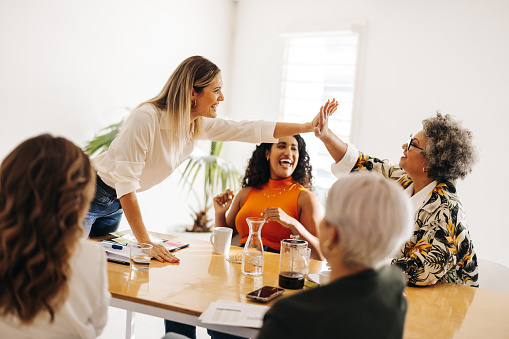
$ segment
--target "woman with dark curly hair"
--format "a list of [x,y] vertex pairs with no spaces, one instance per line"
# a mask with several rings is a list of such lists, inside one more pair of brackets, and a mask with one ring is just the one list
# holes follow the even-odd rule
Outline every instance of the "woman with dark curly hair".
[[95,175],[88,157],[76,146],[66,139],[45,134],[27,140],[21,144],[4,159],[0,168],[0,337],[9,338],[95,338],[102,332],[107,320],[107,309],[110,298],[106,269],[106,257],[100,246],[82,238],[83,230],[82,223],[95,192]]
[[[304,139],[299,135],[281,138],[276,143],[262,143],[256,147],[248,164],[242,184],[242,188],[234,199],[233,191],[228,190],[214,198],[215,218],[215,226],[226,226],[237,230],[241,236],[240,243],[245,243],[249,234],[249,228],[246,221],[246,217],[261,216],[265,217],[266,223],[263,227],[261,236],[264,246],[268,251],[279,252],[281,240],[290,238],[291,234],[297,234],[302,239],[308,241],[312,258],[322,259],[317,236],[317,228],[324,214],[322,205],[313,193],[309,191],[312,187],[312,168]],[[226,212],[232,207],[227,217]]]
[[465,214],[456,192],[455,180],[467,177],[477,160],[477,152],[472,142],[473,136],[471,131],[463,128],[460,122],[447,115],[443,115],[438,112],[436,116],[423,120],[423,129],[409,138],[408,142],[402,145],[403,153],[398,166],[393,166],[386,160],[381,160],[361,153],[351,144],[346,144],[329,130],[327,124],[327,115],[322,114],[319,125],[320,130],[314,134],[323,141],[336,163],[331,166],[335,176],[339,177],[352,171],[366,170],[377,172],[401,184],[410,195],[415,214],[414,234],[402,248],[398,256],[391,262],[404,270],[409,284],[414,285],[430,285],[439,281],[478,287],[478,271],[477,258],[467,226]]

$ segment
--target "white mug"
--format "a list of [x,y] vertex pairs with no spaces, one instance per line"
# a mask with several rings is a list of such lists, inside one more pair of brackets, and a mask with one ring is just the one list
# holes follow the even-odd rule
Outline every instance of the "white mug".
[[331,271],[321,271],[319,274],[319,282],[320,286],[322,286],[328,284],[330,281],[330,277]]
[[228,227],[214,227],[213,233],[210,237],[210,241],[214,248],[214,253],[219,254],[228,254],[230,249],[231,241],[232,237],[233,229]]

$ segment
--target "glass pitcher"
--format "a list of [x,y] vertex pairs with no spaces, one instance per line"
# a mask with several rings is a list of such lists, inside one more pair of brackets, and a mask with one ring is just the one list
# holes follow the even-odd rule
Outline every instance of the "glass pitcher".
[[264,263],[264,252],[261,237],[261,230],[266,220],[262,218],[251,217],[246,219],[249,226],[249,235],[244,248],[242,257],[241,270],[243,274],[253,276],[258,276],[263,273]]
[[285,239],[281,241],[279,276],[279,284],[282,288],[293,289],[300,289],[304,287],[304,282],[309,271],[309,261],[311,249],[309,249],[307,241],[302,240],[298,240],[299,235],[291,235],[292,239]]

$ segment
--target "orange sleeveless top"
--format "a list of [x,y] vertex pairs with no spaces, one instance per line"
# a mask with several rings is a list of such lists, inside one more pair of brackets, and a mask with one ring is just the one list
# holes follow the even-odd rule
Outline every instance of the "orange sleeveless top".
[[[249,227],[246,220],[247,217],[261,217],[261,213],[268,207],[279,207],[288,215],[299,221],[297,201],[301,191],[306,190],[303,186],[296,182],[294,182],[292,176],[283,180],[270,180],[259,189],[252,187],[250,191],[246,196],[235,220],[236,229],[241,236],[240,243],[245,243],[249,235]],[[284,239],[289,239],[292,233],[290,229],[275,221],[263,224],[261,235],[263,245],[267,246],[280,251],[280,241]]]

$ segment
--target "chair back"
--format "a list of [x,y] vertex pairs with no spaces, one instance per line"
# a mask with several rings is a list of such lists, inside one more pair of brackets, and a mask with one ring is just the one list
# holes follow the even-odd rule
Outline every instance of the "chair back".
[[509,267],[493,261],[482,258],[478,258],[479,282],[479,287],[481,288],[499,291],[509,293]]

